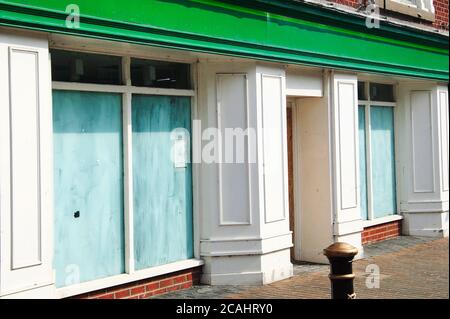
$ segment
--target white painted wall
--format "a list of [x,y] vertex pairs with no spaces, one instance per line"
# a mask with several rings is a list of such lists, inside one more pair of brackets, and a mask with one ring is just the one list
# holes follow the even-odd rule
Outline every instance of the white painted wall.
[[[41,288],[41,297],[45,297],[52,289],[48,287],[53,284],[52,258],[53,242],[52,231],[53,227],[52,146],[52,120],[49,54],[46,38],[23,36],[19,34],[8,34],[1,32],[0,37],[0,256],[1,260],[0,271],[0,295],[4,295]],[[29,292],[32,296],[35,292]]]
[[295,68],[289,68],[286,72],[286,94],[289,96],[317,97],[322,97],[323,95],[324,87],[323,74],[321,70],[308,70]]

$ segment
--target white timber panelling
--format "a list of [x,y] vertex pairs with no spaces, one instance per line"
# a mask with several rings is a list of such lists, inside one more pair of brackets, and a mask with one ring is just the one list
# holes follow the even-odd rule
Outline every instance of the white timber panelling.
[[[332,74],[331,83],[333,89],[331,105],[332,119],[332,140],[333,156],[333,189],[335,220],[335,234],[340,234],[340,230],[347,229],[353,229],[354,232],[358,232],[361,228],[361,221],[359,203],[359,161],[358,138],[358,123],[357,84],[357,79],[356,75],[348,74]],[[344,222],[357,223],[351,226],[347,225],[336,225]]]
[[287,191],[285,188],[284,155],[284,148],[285,144],[284,137],[284,127],[283,123],[285,114],[282,90],[283,81],[281,76],[275,76],[262,74],[261,84],[262,82],[262,112],[263,146],[263,158],[264,192],[265,222],[268,223],[283,220],[285,219],[285,195]]
[[[239,131],[244,132],[248,129],[248,99],[247,78],[246,74],[217,74],[216,78],[217,98],[217,119],[219,131],[221,132],[221,138],[219,141],[219,149],[221,153],[219,167],[219,189],[220,211],[220,225],[247,224],[251,223],[250,188],[250,173],[248,159],[248,136],[239,135]],[[235,136],[230,133],[235,130],[238,134]]]
[[433,148],[432,116],[431,101],[431,91],[411,91],[411,116],[412,144],[411,149],[412,153],[413,179],[413,191],[416,193],[434,193],[434,171]]
[[340,179],[340,187],[341,209],[355,208],[358,204],[357,197],[357,167],[356,156],[357,152],[356,147],[356,132],[354,124],[356,119],[356,106],[354,102],[355,86],[353,83],[345,82],[337,82],[337,101],[338,105],[339,145]]
[[[38,55],[37,51],[10,48],[9,52],[10,106],[10,143],[11,165],[11,217],[12,269],[16,269],[41,264],[41,239],[40,235],[41,229],[41,208],[40,201],[41,193],[40,176],[39,115],[39,82]],[[26,87],[26,94],[23,93]]]
[[449,118],[448,101],[448,92],[442,89],[438,91],[439,106],[440,124],[440,132],[441,140],[440,138],[441,146],[441,175],[442,191],[447,192],[449,189],[449,174],[448,176],[449,158],[449,123],[448,116]]
[[47,38],[34,35],[30,36],[20,33],[0,33],[0,259],[0,295],[5,296],[18,292],[40,289],[47,290],[53,283],[52,259],[53,247],[53,208],[52,117],[50,64]]
[[401,167],[399,188],[400,202],[400,210],[403,217],[403,233],[407,235],[429,236],[436,237],[448,236],[448,191],[444,190],[448,183],[448,115],[447,88],[431,81],[411,82],[406,80],[399,83],[398,99],[399,107],[397,116],[400,120],[398,124],[398,167]]
[[[204,159],[196,165],[199,175],[196,191],[199,197],[198,205],[200,220],[200,238],[201,242],[200,255],[204,254],[204,244],[225,238],[260,238],[260,201],[258,164],[249,164],[246,176],[237,176],[229,167],[222,167],[222,181],[219,176],[221,168],[220,157],[226,158],[224,152],[219,149],[223,141],[223,137],[218,136],[219,128],[225,124],[219,122],[218,111],[218,93],[225,97],[222,88],[218,88],[218,78],[227,85],[233,85],[226,90],[235,88],[239,91],[230,93],[221,104],[241,104],[227,107],[221,107],[221,120],[230,122],[231,126],[241,126],[247,123],[249,128],[256,129],[257,125],[256,96],[256,82],[255,65],[251,63],[213,63],[202,60],[198,65],[198,111],[196,119],[201,121],[201,127],[197,124],[193,126],[193,154],[195,154],[195,137],[201,146],[199,159],[202,154]],[[241,209],[246,208],[245,214],[241,215],[234,212],[225,212],[226,207],[221,207],[221,196],[229,196],[231,188],[247,187],[247,181],[249,181],[249,198],[237,203],[235,198],[230,199],[223,197],[223,202],[229,207],[235,206]],[[247,144],[248,158],[255,157],[258,149],[257,141]],[[243,95],[245,90],[243,86],[243,74],[246,78],[248,109],[245,110],[243,99],[233,95]],[[233,113],[239,107],[239,114],[246,114],[247,121],[232,114],[223,114],[228,112]],[[227,181],[232,181],[229,172],[237,179],[238,183],[226,184]],[[228,83],[233,79],[238,80],[235,84]],[[220,187],[226,192],[221,195]],[[207,161],[208,158],[214,158],[214,161]]]

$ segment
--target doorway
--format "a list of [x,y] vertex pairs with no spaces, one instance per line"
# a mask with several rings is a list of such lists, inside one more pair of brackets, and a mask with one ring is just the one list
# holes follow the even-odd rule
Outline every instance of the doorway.
[[[289,229],[292,233],[292,240],[294,244],[296,242],[295,237],[295,222],[294,183],[294,178],[293,147],[293,127],[292,122],[293,106],[294,102],[288,100],[286,113],[287,119],[287,131],[288,165],[288,186],[289,208]],[[295,260],[295,251],[294,246],[290,248],[291,256],[291,260]]]
[[293,261],[305,261],[322,263],[326,260],[321,251],[329,244],[332,237],[332,227],[330,227],[331,198],[330,183],[331,178],[330,165],[328,106],[328,97],[295,97],[287,100],[287,119],[288,181],[290,229],[293,235],[293,247],[291,255]]

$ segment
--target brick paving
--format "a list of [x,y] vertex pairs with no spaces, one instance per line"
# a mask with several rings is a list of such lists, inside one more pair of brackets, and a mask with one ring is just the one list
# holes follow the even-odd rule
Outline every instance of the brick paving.
[[[448,238],[434,240],[434,239],[405,236],[395,238],[365,246],[365,258],[354,262],[355,282],[355,290],[358,299],[449,299],[449,242]],[[330,285],[328,277],[329,269],[328,265],[301,263],[294,266],[294,277],[264,286],[210,286],[200,285],[187,290],[161,295],[156,298],[200,299],[265,299],[270,298],[293,299],[330,299]],[[366,287],[366,281],[369,275],[366,271],[366,266],[376,264],[380,268],[379,287],[370,289]]]

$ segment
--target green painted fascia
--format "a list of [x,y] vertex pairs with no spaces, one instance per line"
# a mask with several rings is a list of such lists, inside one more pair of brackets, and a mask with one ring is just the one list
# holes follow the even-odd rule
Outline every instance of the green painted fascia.
[[[337,25],[320,23],[321,19],[312,17],[302,19],[288,14],[282,15],[255,7],[237,6],[229,1],[195,0],[191,1],[169,0],[128,0],[123,7],[124,2],[100,0],[95,1],[83,0],[78,1],[81,11],[80,29],[68,29],[65,25],[66,14],[63,9],[73,1],[53,0],[37,0],[17,1],[0,1],[0,24],[8,26],[135,43],[202,52],[215,53],[271,61],[321,66],[397,75],[443,80],[448,80],[448,46],[434,44],[407,36],[395,38],[383,37],[375,33],[363,32],[346,22],[350,26],[346,29]],[[267,2],[268,0],[256,0],[250,2]],[[436,41],[442,38],[435,36]],[[292,1],[280,1],[286,3]]]
[[366,27],[366,21],[365,17],[336,10],[313,4],[306,4],[297,0],[286,0],[282,1],[278,0],[222,0],[226,2],[238,4],[242,6],[247,4],[253,7],[258,3],[264,6],[270,6],[274,8],[278,8],[283,15],[292,16],[299,18],[323,23],[355,30],[368,34],[378,35],[385,38],[389,38],[406,41],[414,43],[429,45],[441,48],[448,50],[449,44],[449,40],[448,36],[441,33],[427,31],[422,29],[411,27],[407,25],[395,25],[388,21],[380,20],[380,27],[370,29]]

